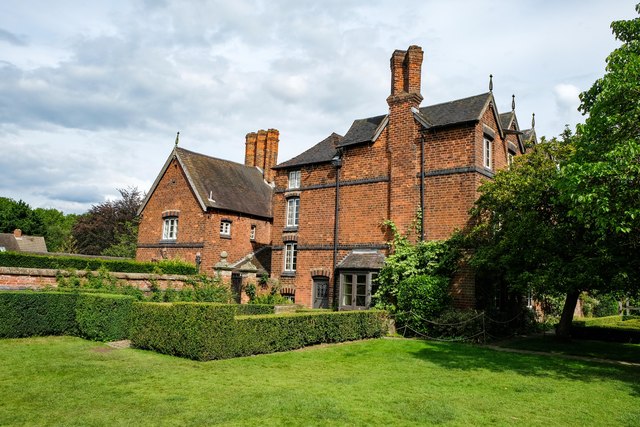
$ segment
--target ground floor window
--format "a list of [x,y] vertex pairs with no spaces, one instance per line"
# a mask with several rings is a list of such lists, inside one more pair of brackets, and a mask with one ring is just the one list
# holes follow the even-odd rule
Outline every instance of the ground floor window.
[[371,300],[377,289],[377,284],[375,280],[377,277],[377,272],[359,271],[353,271],[351,272],[342,272],[340,275],[340,291],[339,300],[341,309],[368,309],[371,305]]

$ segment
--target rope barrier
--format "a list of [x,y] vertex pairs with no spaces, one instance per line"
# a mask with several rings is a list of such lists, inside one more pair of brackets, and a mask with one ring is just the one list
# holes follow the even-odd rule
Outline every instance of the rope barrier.
[[[417,336],[426,339],[443,342],[479,341],[476,339],[482,335],[481,342],[485,343],[489,339],[495,339],[499,338],[487,332],[487,323],[491,324],[506,325],[512,323],[523,315],[523,313],[519,313],[514,317],[506,321],[502,321],[491,318],[483,311],[468,319],[459,322],[451,323],[441,323],[427,319],[412,311],[405,311],[396,313],[389,316],[394,320],[402,320],[403,316],[410,316],[419,321],[430,325],[442,327],[460,327],[482,319],[480,325],[480,331],[471,335],[448,338],[436,337],[417,330],[406,324],[398,328],[398,331],[402,330],[403,337],[406,337],[408,331],[413,336]],[[513,332],[510,336],[516,336]]]

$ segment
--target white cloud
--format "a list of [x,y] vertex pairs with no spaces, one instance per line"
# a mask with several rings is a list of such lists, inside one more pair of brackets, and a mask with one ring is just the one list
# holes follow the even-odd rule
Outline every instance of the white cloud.
[[45,3],[29,0],[0,3],[0,72],[0,195],[23,199],[32,205],[80,211],[132,184],[146,192],[170,152],[178,129],[183,147],[235,161],[243,161],[244,134],[263,128],[280,129],[280,162],[295,156],[334,131],[344,134],[354,119],[385,113],[389,84],[389,58],[393,50],[417,44],[424,48],[423,86],[424,106],[488,91],[488,74],[494,74],[495,94],[500,111],[510,109],[511,93],[515,93],[520,122],[524,128],[535,111],[538,135],[559,135],[565,123],[575,124],[581,118],[576,111],[578,87],[587,87],[604,72],[604,58],[616,45],[608,25],[614,19],[634,17],[634,0],[616,1],[517,2],[505,1],[383,1],[333,0],[313,3],[296,0],[188,1],[123,1],[78,3],[68,0]]
[[574,85],[570,84],[559,84],[554,87],[554,92],[556,103],[561,110],[576,110],[580,103],[579,96],[581,92],[579,88]]

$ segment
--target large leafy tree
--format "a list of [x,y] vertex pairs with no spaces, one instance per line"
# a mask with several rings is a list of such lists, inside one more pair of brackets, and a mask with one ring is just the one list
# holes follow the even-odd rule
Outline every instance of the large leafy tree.
[[72,249],[71,238],[71,229],[76,219],[76,214],[65,214],[59,210],[38,208],[34,209],[22,200],[16,201],[9,198],[0,197],[0,232],[5,233],[12,232],[17,228],[21,229],[24,234],[29,235],[44,236],[48,251],[53,252],[70,252]]
[[0,233],[8,233],[12,232],[16,229],[21,229],[25,234],[32,235],[37,235],[41,236],[45,234],[45,225],[41,217],[34,213],[29,204],[21,200],[17,201],[4,197],[0,197]]
[[48,251],[51,252],[74,252],[73,240],[71,234],[72,228],[76,221],[77,215],[73,214],[66,214],[56,209],[51,209],[36,208],[33,212],[41,219],[44,225],[44,235]]
[[529,291],[539,297],[543,295],[566,295],[565,302],[558,332],[560,336],[568,336],[573,313],[580,292],[593,289],[602,289],[608,283],[609,261],[605,248],[599,247],[592,233],[569,216],[570,207],[559,198],[559,182],[561,165],[571,158],[573,151],[572,137],[566,132],[564,137],[539,144],[531,148],[528,153],[517,158],[509,170],[498,173],[493,181],[487,182],[480,187],[481,194],[475,205],[472,219],[476,222],[467,239],[474,251],[471,260],[480,277],[490,277],[493,281],[503,284],[514,294],[522,294]]
[[[616,269],[613,273],[612,282],[618,288],[637,292],[640,288],[640,17],[630,20],[612,22],[611,26],[614,36],[623,43],[608,56],[605,75],[594,83],[592,87],[581,95],[580,110],[587,116],[585,124],[578,126],[575,142],[576,152],[570,162],[562,169],[561,194],[563,200],[570,208],[569,215],[597,237],[597,246],[605,248]],[[636,10],[640,15],[640,5],[636,5]]]
[[137,236],[137,228],[138,224],[137,211],[143,201],[143,195],[136,187],[127,189],[118,189],[122,198],[115,200],[110,200],[92,207],[87,213],[80,216],[74,226],[72,232],[78,253],[97,255],[106,254],[131,257],[135,256],[135,243]]
[[470,235],[475,252],[472,261],[480,273],[490,273],[517,293],[530,289],[537,294],[561,294],[566,296],[558,332],[561,337],[568,337],[575,304],[581,291],[619,291],[637,293],[640,273],[640,18],[612,23],[613,33],[623,44],[607,58],[607,74],[581,95],[581,111],[588,115],[585,124],[579,125],[575,137],[565,133],[562,139],[542,143],[516,161],[510,170],[498,173],[494,181],[482,186],[474,217],[477,222]]
[[[585,124],[578,126],[575,157],[563,170],[563,190],[571,205],[571,215],[598,233],[603,238],[612,237],[634,247],[640,243],[640,17],[632,20],[613,22],[611,26],[615,37],[623,43],[607,57],[606,75],[595,82],[592,87],[581,95],[581,104],[579,108],[587,117]],[[640,4],[635,8],[640,14]]]

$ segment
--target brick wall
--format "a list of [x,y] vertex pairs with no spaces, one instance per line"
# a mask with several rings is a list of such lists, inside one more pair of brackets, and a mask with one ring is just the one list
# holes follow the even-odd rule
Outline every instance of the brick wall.
[[[65,276],[70,276],[70,272],[50,269],[41,269],[10,267],[0,267],[0,290],[20,290],[29,289],[36,290],[46,288],[57,288],[56,276],[59,274]],[[160,289],[166,289],[169,285],[174,289],[181,289],[184,285],[187,276],[173,275],[160,275],[137,273],[124,273],[112,272],[111,275],[120,281],[144,291],[150,291],[151,281],[155,281]],[[89,273],[82,271],[76,272],[79,277],[84,277]]]
[[[201,271],[213,275],[213,267],[220,259],[220,253],[225,250],[229,254],[228,261],[232,263],[238,260],[271,242],[271,220],[235,213],[213,210],[204,211],[197,200],[178,161],[174,159],[161,178],[143,211],[140,223],[136,259],[143,261],[178,258],[190,262],[195,262],[196,254],[201,253]],[[178,229],[175,242],[162,241],[163,221],[163,212],[174,211],[178,216]],[[231,239],[220,235],[220,223],[223,219],[231,221]],[[254,241],[250,240],[250,225],[256,225],[256,237]]]

